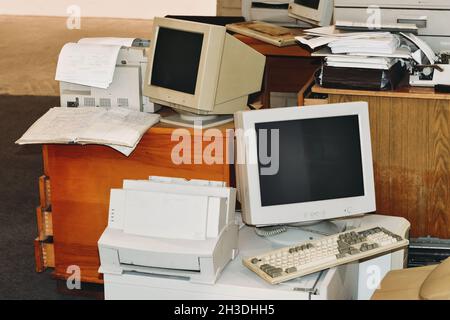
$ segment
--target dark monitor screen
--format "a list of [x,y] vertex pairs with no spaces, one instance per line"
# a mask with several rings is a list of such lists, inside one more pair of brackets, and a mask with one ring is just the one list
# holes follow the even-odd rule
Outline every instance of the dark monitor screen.
[[[294,0],[295,3],[299,5],[300,5],[313,9],[319,9],[320,3],[321,0]],[[328,0],[324,0],[326,1]]]
[[[364,186],[359,123],[359,117],[355,116],[348,116],[295,120],[265,123],[259,123],[255,125],[258,145],[260,192],[262,206],[270,206],[336,199],[351,197],[364,196]],[[263,173],[263,168],[276,167],[276,155],[272,144],[277,142],[272,129],[278,129],[279,135],[278,171],[271,174]],[[267,139],[261,137],[262,131],[266,129]],[[268,142],[267,148],[260,144],[264,141]],[[261,161],[261,151],[264,156],[265,161]],[[266,162],[270,158],[270,163]]]
[[172,29],[168,28],[160,27],[158,33],[153,60],[151,79],[151,85],[157,86],[165,88],[190,94],[195,94],[198,73],[203,41],[203,34]]

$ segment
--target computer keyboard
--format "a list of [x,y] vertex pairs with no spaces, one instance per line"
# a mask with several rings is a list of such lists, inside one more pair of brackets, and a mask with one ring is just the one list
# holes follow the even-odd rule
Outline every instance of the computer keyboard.
[[360,228],[321,238],[316,240],[303,242],[296,245],[287,247],[269,252],[253,257],[243,259],[243,264],[266,281],[272,284],[276,284],[299,277],[333,267],[362,259],[389,252],[407,246],[409,242],[401,236],[397,235],[386,229],[381,227],[373,227],[369,228]]

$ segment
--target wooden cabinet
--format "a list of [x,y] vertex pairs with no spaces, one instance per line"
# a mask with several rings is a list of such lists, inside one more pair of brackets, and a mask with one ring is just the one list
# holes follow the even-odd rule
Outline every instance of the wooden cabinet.
[[[317,69],[321,66],[322,58],[314,57],[305,49],[297,45],[282,47],[278,47],[244,35],[235,34],[236,38],[245,43],[257,51],[266,56],[266,63],[262,88],[262,103],[265,108],[270,108],[270,96],[271,92],[278,92],[297,93],[308,83]],[[301,34],[301,30],[293,29],[292,32]]]
[[450,238],[450,95],[444,94],[435,94],[433,89],[402,87],[395,91],[366,91],[342,90],[322,88],[315,86],[313,92],[328,94],[329,103],[338,103],[356,101],[367,101],[369,105],[376,190],[377,212],[382,214],[403,216],[411,222],[411,236],[415,237],[431,235],[435,237]]
[[[102,283],[102,276],[97,272],[100,265],[97,244],[99,238],[107,225],[110,188],[121,188],[124,179],[146,179],[153,175],[224,181],[231,185],[233,169],[228,163],[227,158],[234,135],[228,130],[233,128],[232,124],[218,128],[214,133],[220,132],[222,136],[208,135],[212,131],[198,132],[187,128],[172,137],[176,129],[159,124],[147,132],[132,155],[127,157],[108,147],[91,145],[84,146],[76,145],[44,145],[43,150],[45,178],[50,182],[53,243],[54,256],[49,257],[46,243],[39,242],[41,250],[55,267],[54,274],[58,279],[63,279],[70,275],[66,273],[68,266],[80,266],[82,282]],[[174,148],[182,139],[191,147],[191,159],[202,160],[201,154],[210,151],[217,163],[209,164],[205,163],[177,165],[172,159]],[[212,143],[222,146],[213,149]],[[42,254],[36,256],[38,264]]]

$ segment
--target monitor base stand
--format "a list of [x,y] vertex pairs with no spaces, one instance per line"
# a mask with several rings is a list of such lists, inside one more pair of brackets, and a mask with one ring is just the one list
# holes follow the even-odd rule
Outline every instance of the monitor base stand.
[[172,115],[160,118],[161,123],[171,124],[172,125],[190,128],[199,127],[203,129],[220,126],[221,125],[232,122],[234,119],[233,115],[198,115],[190,113],[180,113],[176,112],[178,113]]

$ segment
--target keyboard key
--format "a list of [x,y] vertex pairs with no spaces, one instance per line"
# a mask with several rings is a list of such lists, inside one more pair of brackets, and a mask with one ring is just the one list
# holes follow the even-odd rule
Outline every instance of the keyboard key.
[[267,269],[266,273],[273,278],[276,277],[277,277],[281,276],[283,269],[279,268],[272,268],[268,270]]
[[297,271],[297,268],[295,267],[291,267],[286,269],[285,268],[285,272],[289,274],[289,273],[293,273]]
[[267,269],[272,267],[272,266],[268,264],[263,264],[265,265],[261,265],[260,268],[261,270],[265,272]]

